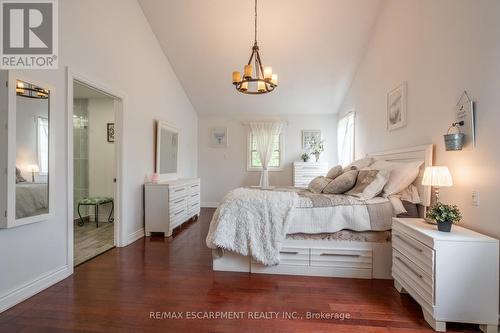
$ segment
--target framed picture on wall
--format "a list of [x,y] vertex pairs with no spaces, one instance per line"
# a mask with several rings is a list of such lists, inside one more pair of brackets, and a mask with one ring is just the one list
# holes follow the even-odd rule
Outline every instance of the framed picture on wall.
[[210,145],[215,148],[225,148],[228,146],[228,142],[227,127],[213,127],[209,129],[210,137]]
[[107,123],[107,142],[111,143],[115,142],[115,134],[114,123]]
[[391,91],[387,95],[387,129],[390,131],[406,126],[407,122],[407,83],[403,82],[397,87]]
[[302,130],[302,149],[305,150],[309,150],[313,144],[321,141],[321,130]]

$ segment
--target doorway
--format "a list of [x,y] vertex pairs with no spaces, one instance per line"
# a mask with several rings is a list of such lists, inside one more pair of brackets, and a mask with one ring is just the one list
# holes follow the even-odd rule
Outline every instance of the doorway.
[[116,98],[93,87],[77,80],[73,80],[73,117],[72,121],[73,139],[73,240],[74,267],[107,251],[116,245],[116,223],[119,222],[116,215],[117,198],[118,194],[116,189],[117,169],[117,144],[115,140]]

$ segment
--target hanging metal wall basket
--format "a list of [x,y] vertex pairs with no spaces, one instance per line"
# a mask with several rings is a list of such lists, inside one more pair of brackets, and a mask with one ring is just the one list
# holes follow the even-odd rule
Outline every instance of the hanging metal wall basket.
[[[461,126],[460,122],[456,123],[453,123],[450,127],[447,132],[444,136],[446,151],[458,151],[463,149],[464,142],[465,138],[464,134],[460,132],[460,130],[459,126]],[[449,132],[453,130],[456,132],[452,133]]]

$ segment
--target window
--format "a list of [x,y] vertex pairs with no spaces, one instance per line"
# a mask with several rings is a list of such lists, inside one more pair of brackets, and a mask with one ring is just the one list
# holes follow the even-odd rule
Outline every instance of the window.
[[354,112],[350,112],[338,121],[337,129],[337,133],[338,155],[340,165],[345,166],[351,163],[354,159],[354,152],[355,114]]
[[[248,143],[248,160],[247,171],[260,171],[262,167],[259,155],[257,152],[256,142],[253,135],[249,132]],[[273,143],[273,149],[271,158],[268,170],[282,170],[282,146],[283,144],[282,135],[275,135]]]
[[37,120],[37,140],[38,162],[39,170],[40,174],[48,174],[48,152],[49,146],[48,139],[48,131],[49,129],[48,118],[38,117]]

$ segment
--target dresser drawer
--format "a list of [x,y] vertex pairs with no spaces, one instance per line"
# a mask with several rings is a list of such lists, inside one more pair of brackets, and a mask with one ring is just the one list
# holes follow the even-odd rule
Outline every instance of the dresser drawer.
[[172,229],[178,226],[184,222],[186,221],[188,215],[187,214],[187,207],[184,207],[176,211],[170,213],[170,229]]
[[198,181],[197,183],[193,183],[188,186],[189,188],[188,192],[190,193],[188,194],[199,194],[200,190],[200,184]]
[[188,207],[187,206],[187,199],[184,197],[180,198],[179,198],[171,200],[169,204],[170,209],[170,214],[174,213],[178,211],[182,208]]
[[191,203],[189,204],[187,209],[188,211],[188,216],[191,216],[198,213],[200,210],[200,203],[198,202],[194,203]]
[[200,201],[200,197],[199,193],[195,193],[193,194],[189,194],[187,198],[188,202],[188,204],[195,203],[199,203]]
[[311,266],[333,267],[346,268],[355,268],[372,269],[372,251],[363,249],[333,249],[311,248]]
[[402,281],[404,285],[410,286],[417,295],[430,305],[434,303],[434,284],[433,275],[430,276],[408,258],[398,251],[393,249],[393,256],[392,261],[393,265],[392,269],[393,275],[398,281]]
[[433,277],[434,271],[434,250],[419,241],[408,235],[402,232],[393,229],[392,236],[392,244],[393,248],[408,258],[428,275]]

